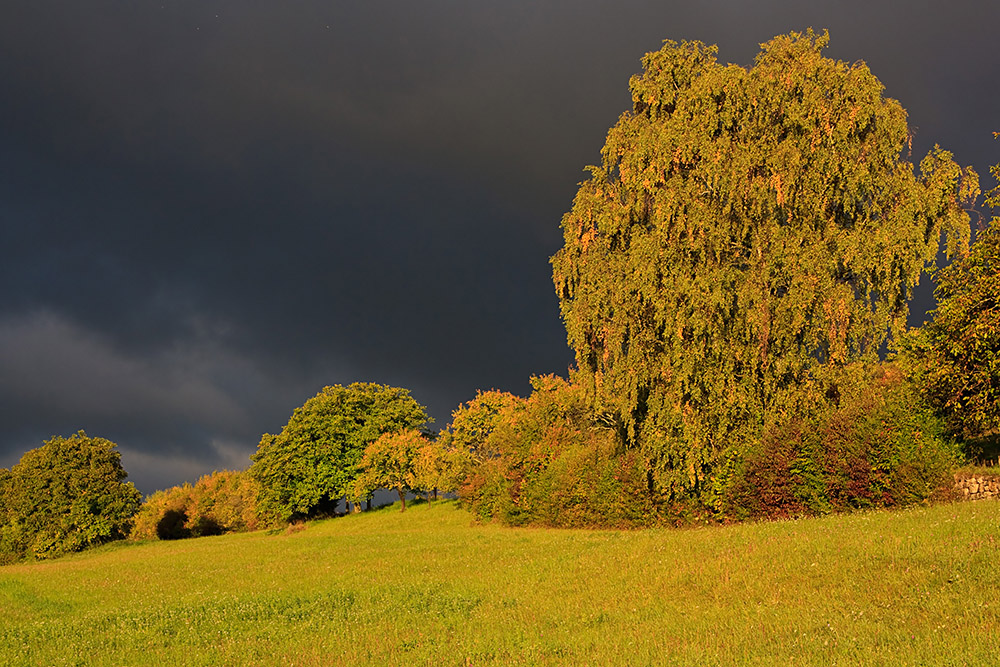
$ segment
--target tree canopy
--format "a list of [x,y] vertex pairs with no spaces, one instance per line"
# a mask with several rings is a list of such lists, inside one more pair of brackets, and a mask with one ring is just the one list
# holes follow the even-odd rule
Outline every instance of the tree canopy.
[[490,436],[496,428],[513,414],[524,408],[525,400],[508,392],[493,390],[479,391],[474,399],[459,406],[452,414],[452,421],[447,430],[442,434],[453,449],[465,453],[470,463],[479,464],[497,455]]
[[357,466],[366,448],[384,434],[420,427],[429,421],[425,408],[416,402],[405,389],[372,383],[354,383],[346,387],[339,385],[326,387],[294,412],[280,434],[263,434],[258,450],[251,458],[253,462],[249,472],[261,485],[260,510],[280,519],[332,510],[337,498],[346,495],[358,474]]
[[[932,319],[907,337],[903,358],[908,361],[918,384],[927,398],[944,415],[950,431],[958,436],[971,439],[1000,434],[1000,217],[993,217],[986,227],[979,230],[969,252],[937,272],[935,295],[938,305],[930,314]],[[999,185],[989,193],[986,203],[993,208],[1000,208],[1000,164],[990,168]]]
[[419,489],[419,478],[418,463],[422,452],[429,444],[428,440],[418,429],[409,429],[404,431],[384,434],[366,448],[358,467],[360,473],[355,482],[352,496],[358,498],[369,496],[378,488],[390,488],[397,492],[401,505],[401,512],[406,510],[406,492]]
[[591,167],[563,221],[564,247],[552,258],[553,278],[580,380],[600,418],[616,429],[623,444],[646,452],[654,484],[668,496],[696,491],[708,484],[719,463],[759,436],[765,425],[808,410],[825,394],[835,395],[837,369],[853,361],[875,361],[886,342],[904,331],[911,294],[926,263],[936,257],[944,233],[949,253],[966,247],[970,223],[964,208],[979,194],[976,173],[958,166],[948,152],[935,146],[915,169],[909,158],[911,136],[902,105],[884,96],[883,86],[863,62],[848,64],[822,56],[829,35],[809,33],[780,36],[763,45],[752,68],[719,64],[714,45],[671,41],[643,58],[644,71],[630,80],[633,106],[609,132],[600,165]]
[[27,451],[16,465],[0,474],[0,560],[30,555],[39,558],[53,557],[123,537],[128,533],[130,523],[140,504],[142,494],[129,482],[124,482],[127,474],[122,466],[116,444],[103,438],[90,437],[82,430],[69,438],[53,437],[41,447]]
[[260,488],[257,482],[244,471],[216,471],[211,474],[202,476],[194,485],[187,483],[156,492],[146,498],[136,515],[130,535],[132,540],[161,539],[174,539],[252,530],[258,529],[257,502]]

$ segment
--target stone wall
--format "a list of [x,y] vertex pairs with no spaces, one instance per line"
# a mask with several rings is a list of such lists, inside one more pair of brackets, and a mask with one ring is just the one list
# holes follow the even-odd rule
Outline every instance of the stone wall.
[[1000,478],[991,476],[962,474],[958,472],[955,476],[955,484],[954,489],[958,500],[976,500],[1000,497]]

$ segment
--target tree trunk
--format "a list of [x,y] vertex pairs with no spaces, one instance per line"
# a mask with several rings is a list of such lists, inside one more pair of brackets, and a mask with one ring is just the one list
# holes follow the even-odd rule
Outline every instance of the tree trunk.
[[438,491],[437,487],[434,487],[433,492],[433,499],[436,501],[438,498]]
[[406,507],[405,498],[405,494],[402,487],[397,487],[397,492],[399,496],[401,503],[401,512],[405,511]]
[[371,511],[372,507],[372,498],[370,495],[366,500],[366,511]]

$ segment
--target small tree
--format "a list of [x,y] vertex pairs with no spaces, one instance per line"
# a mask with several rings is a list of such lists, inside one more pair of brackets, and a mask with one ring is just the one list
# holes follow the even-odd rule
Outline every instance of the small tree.
[[416,428],[429,421],[425,408],[416,402],[406,389],[370,383],[355,383],[345,387],[338,385],[326,387],[294,412],[284,429],[279,435],[264,434],[248,473],[261,485],[260,510],[273,519],[287,520],[296,515],[313,515],[332,511],[339,497],[348,494],[357,475],[357,467],[366,448],[384,434]]
[[416,488],[424,492],[427,502],[437,499],[438,490],[442,488],[447,465],[446,452],[442,446],[444,442],[439,438],[429,439],[425,438],[425,442],[418,451],[414,463],[414,484]]
[[[945,417],[950,432],[967,440],[1000,433],[1000,218],[994,217],[986,227],[979,230],[969,252],[935,274],[937,308],[930,313],[932,319],[921,327],[912,331],[904,342],[903,358],[925,396]],[[990,168],[999,185],[988,194],[987,204],[995,208],[1000,207],[1000,164]]]
[[416,477],[415,485],[427,493],[428,500],[437,499],[438,492],[455,493],[462,484],[473,464],[469,447],[458,445],[450,430],[444,429],[433,439],[428,439],[425,445],[419,451],[415,465]]
[[359,497],[363,494],[367,495],[379,488],[390,488],[396,490],[401,503],[401,512],[406,510],[405,496],[407,492],[418,489],[418,460],[428,444],[426,437],[416,428],[396,433],[387,433],[383,435],[366,449],[359,465],[360,474],[354,488],[355,497]]
[[81,431],[69,438],[53,437],[41,447],[29,451],[4,475],[3,510],[0,514],[0,547],[7,550],[9,556],[19,557],[30,554],[38,558],[53,557],[124,537],[139,506],[141,495],[130,482],[124,481],[127,476],[114,443],[106,439],[87,436],[85,432]]

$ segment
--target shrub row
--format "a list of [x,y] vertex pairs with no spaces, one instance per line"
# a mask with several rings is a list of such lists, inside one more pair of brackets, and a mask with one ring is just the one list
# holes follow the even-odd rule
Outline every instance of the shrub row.
[[861,508],[902,506],[945,495],[950,488],[951,473],[962,454],[957,443],[944,436],[944,424],[922,400],[900,371],[892,366],[881,366],[852,385],[842,386],[845,395],[810,418],[797,418],[765,432],[762,438],[740,459],[732,462],[716,482],[716,508],[725,519],[777,518],[853,510]]
[[[796,417],[764,430],[756,441],[731,446],[728,460],[699,495],[669,499],[652,488],[650,461],[622,445],[615,430],[598,427],[587,408],[583,389],[553,376],[533,379],[533,393],[526,399],[518,399],[493,412],[491,428],[481,430],[476,455],[458,495],[479,518],[514,525],[636,527],[660,523],[682,523],[698,516],[722,521],[803,516],[873,507],[901,506],[948,495],[950,474],[961,457],[959,445],[945,436],[943,425],[895,365],[849,368],[831,388],[827,402],[810,415]],[[463,409],[476,409],[475,400]]]
[[177,539],[253,530],[260,526],[257,508],[259,489],[257,484],[246,472],[222,471],[203,476],[194,485],[185,484],[156,492],[147,498],[136,515],[130,535],[131,539]]

